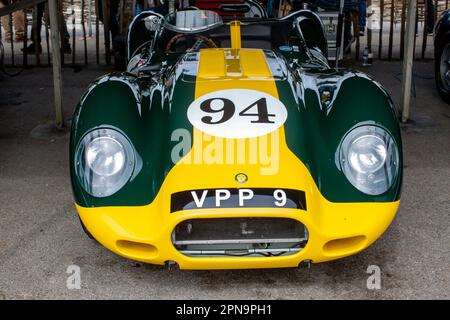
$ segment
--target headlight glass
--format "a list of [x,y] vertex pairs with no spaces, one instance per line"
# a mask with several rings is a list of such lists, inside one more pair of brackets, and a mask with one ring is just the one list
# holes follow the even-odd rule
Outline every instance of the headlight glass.
[[76,151],[76,158],[77,174],[84,189],[90,194],[96,197],[105,197],[113,194],[122,188],[130,178],[133,171],[135,160],[135,154],[132,145],[124,135],[113,129],[99,129],[92,131],[85,135],[79,144]]
[[96,138],[89,142],[85,151],[86,162],[90,169],[96,174],[102,176],[113,176],[121,171],[125,163],[125,159],[126,155],[123,146],[114,138],[107,136]]
[[359,190],[367,194],[374,195],[378,195],[387,191],[391,186],[398,173],[398,150],[396,145],[389,133],[380,127],[369,125],[364,125],[356,128],[350,131],[345,137],[340,146],[339,156],[343,172],[348,180]]

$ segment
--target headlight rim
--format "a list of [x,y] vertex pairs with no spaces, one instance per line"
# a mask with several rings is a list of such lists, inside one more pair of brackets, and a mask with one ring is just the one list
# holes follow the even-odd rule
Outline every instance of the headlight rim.
[[[359,123],[346,132],[346,133],[342,138],[337,151],[337,162],[338,168],[342,171],[348,182],[357,190],[369,196],[381,196],[391,189],[399,175],[400,171],[400,151],[396,140],[391,132],[377,123]],[[360,138],[366,135],[371,135],[383,141],[386,149],[386,157],[382,166],[377,170],[369,174],[377,173],[384,170],[385,174],[388,174],[388,179],[386,182],[386,187],[381,191],[375,191],[369,187],[362,185],[356,177],[351,174],[350,162],[347,156],[351,144]]]

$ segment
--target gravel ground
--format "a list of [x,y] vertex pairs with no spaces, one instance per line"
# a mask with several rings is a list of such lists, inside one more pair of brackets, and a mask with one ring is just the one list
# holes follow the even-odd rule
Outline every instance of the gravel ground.
[[[82,231],[72,202],[68,166],[68,134],[47,134],[38,127],[51,121],[54,115],[51,70],[40,68],[25,71],[16,78],[0,77],[0,299],[106,299],[110,298],[167,299],[375,299],[407,298],[450,299],[449,215],[450,211],[450,108],[439,99],[433,80],[433,62],[429,61],[415,64],[417,98],[412,100],[412,123],[402,127],[405,159],[403,194],[401,207],[395,220],[387,231],[374,245],[357,255],[341,260],[324,264],[312,265],[311,269],[293,269],[222,271],[169,271],[157,266],[148,266],[119,257],[87,238]],[[75,73],[70,67],[63,70],[65,114],[70,117],[79,97],[90,81],[105,73],[105,69],[91,67]],[[399,77],[401,66],[399,62],[375,61],[374,66],[364,70],[384,84],[398,105],[401,88]],[[67,267],[76,264],[81,268],[81,290],[67,290]],[[381,268],[381,290],[367,290],[367,267],[375,264]]]

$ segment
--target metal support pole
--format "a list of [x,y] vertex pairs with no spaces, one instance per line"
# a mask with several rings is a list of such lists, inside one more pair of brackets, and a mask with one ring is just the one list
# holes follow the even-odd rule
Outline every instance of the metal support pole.
[[406,12],[407,0],[402,0],[401,22],[400,41],[400,58],[402,58],[404,54],[404,48],[405,30],[405,26]]
[[124,29],[124,17],[126,4],[126,0],[120,0],[119,3],[119,33],[122,33]]
[[336,48],[336,55],[335,68],[338,69],[339,60],[340,54],[340,50],[344,50],[341,47],[342,39],[342,35],[344,27],[344,7],[345,3],[344,0],[340,0],[339,8],[338,23],[337,27]]
[[[28,48],[27,47],[28,35],[28,27],[27,14],[27,10],[25,9],[22,10],[24,17],[23,15],[24,21],[24,31],[23,48]],[[27,67],[28,65],[28,59],[27,50],[25,49],[23,52],[23,67]]]
[[[367,46],[370,54],[372,51],[372,34],[371,21],[368,21],[367,24],[368,24],[367,33]],[[366,9],[366,19],[369,20],[369,19],[372,20],[373,10],[372,4],[372,0],[367,0],[367,8],[371,10],[369,13]]]
[[104,38],[105,52],[105,56],[106,64],[109,65],[111,64],[111,51],[110,30],[110,0],[103,0],[101,1],[103,17]]
[[83,36],[84,52],[84,64],[86,65],[88,64],[87,47],[87,40],[85,24],[85,20],[84,18],[85,14],[84,10],[85,4],[85,0],[81,0],[81,20]]
[[281,18],[282,16],[282,10],[283,0],[280,0],[279,3],[278,11],[277,16],[277,18]]
[[61,62],[59,38],[59,26],[58,22],[59,18],[57,7],[57,0],[48,0],[49,6],[49,17],[51,29],[52,58],[53,68],[53,72],[54,94],[55,103],[56,119],[55,124],[58,129],[64,127],[63,109],[62,96],[62,85],[61,66]]
[[99,50],[99,11],[100,5],[98,0],[95,0],[95,12],[96,16],[95,25],[95,36],[96,54],[96,63],[98,64],[100,63]]
[[48,1],[45,5],[45,11],[44,9],[45,17],[45,31],[46,43],[47,61],[48,66],[51,66],[51,62],[50,45],[49,25],[49,14]]
[[388,54],[388,60],[391,60],[392,58],[393,37],[394,26],[395,10],[395,1],[393,0],[391,0],[390,15],[390,28],[389,35]]
[[[65,58],[64,55],[64,50],[63,46],[66,41],[69,39],[65,39],[65,33],[59,31],[66,26],[65,28],[67,31],[67,26],[65,23],[63,11],[63,5],[62,1],[58,0],[57,0],[56,4],[56,8],[58,17],[58,29],[60,44],[64,44],[59,46],[60,51],[61,61],[61,65],[64,65]],[[51,15],[50,18],[51,20]]]
[[[74,0],[71,0],[71,7],[72,25],[72,65],[75,65],[76,58],[75,54],[76,52],[76,25],[75,12],[74,8],[75,8],[74,4]],[[64,52],[64,47],[63,50]]]
[[93,30],[92,29],[92,0],[88,0],[88,33],[89,37],[92,37]]
[[39,41],[40,33],[41,30],[38,30],[37,25],[38,27],[38,20],[37,22],[38,12],[38,6],[40,5],[36,5],[33,9],[33,15],[32,13],[33,21],[33,27],[34,31],[33,38],[35,50],[35,54],[36,64],[38,66],[40,66],[40,51],[39,49],[41,45],[41,41]]
[[378,59],[381,59],[382,55],[382,46],[383,30],[383,26],[384,8],[384,0],[381,0],[380,5],[380,28],[379,35],[378,54]]
[[425,3],[423,13],[424,17],[423,24],[423,34],[422,47],[421,58],[424,59],[425,57],[425,53],[427,46],[427,38],[428,32],[427,34],[428,15],[428,8],[427,1],[431,1],[429,0],[425,0]]
[[403,60],[403,69],[402,94],[400,102],[402,122],[406,122],[409,118],[410,106],[411,90],[411,86],[413,71],[414,50],[415,44],[415,36],[416,14],[417,0],[410,0],[408,4],[408,8],[406,24],[405,41],[405,49]]
[[11,12],[9,15],[8,24],[9,24],[9,28],[11,35],[10,41],[11,55],[11,61],[12,65],[15,65],[15,59],[14,48],[14,44],[13,37],[14,39],[13,21],[13,17]]

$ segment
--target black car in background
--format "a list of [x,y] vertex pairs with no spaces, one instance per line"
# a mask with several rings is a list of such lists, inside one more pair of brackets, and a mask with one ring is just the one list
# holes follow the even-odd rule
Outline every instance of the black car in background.
[[447,10],[442,13],[435,26],[434,31],[435,65],[435,74],[436,84],[439,94],[446,103],[450,104],[450,10]]

